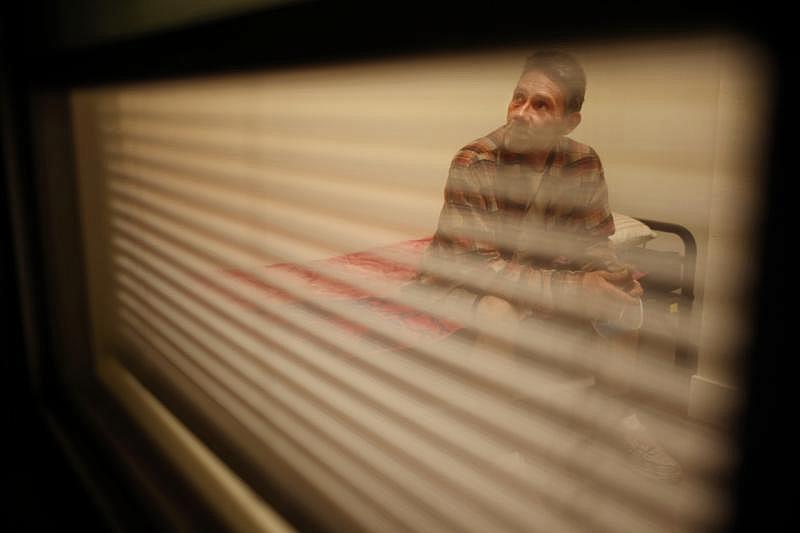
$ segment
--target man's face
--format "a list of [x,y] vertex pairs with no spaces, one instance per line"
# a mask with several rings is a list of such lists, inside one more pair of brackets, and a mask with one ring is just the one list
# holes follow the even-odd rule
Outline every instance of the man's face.
[[508,127],[506,131],[504,143],[508,150],[517,153],[528,153],[540,150],[549,150],[558,138],[572,130],[580,119],[580,113],[565,114],[565,94],[561,87],[541,71],[534,70],[523,73],[517,85],[508,107],[507,118]]

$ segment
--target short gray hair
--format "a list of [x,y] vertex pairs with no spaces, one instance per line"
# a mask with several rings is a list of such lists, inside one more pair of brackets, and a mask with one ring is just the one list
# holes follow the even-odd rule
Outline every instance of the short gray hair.
[[527,72],[536,70],[544,73],[565,90],[565,112],[570,113],[580,111],[584,100],[586,85],[586,78],[583,68],[573,56],[558,50],[540,50],[527,57],[523,70],[523,74]]

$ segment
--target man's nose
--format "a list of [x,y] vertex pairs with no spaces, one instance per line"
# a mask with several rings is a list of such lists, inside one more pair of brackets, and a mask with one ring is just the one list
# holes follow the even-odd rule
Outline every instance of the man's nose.
[[526,101],[525,103],[517,107],[512,110],[512,118],[525,121],[528,121],[529,116],[531,108],[530,104]]

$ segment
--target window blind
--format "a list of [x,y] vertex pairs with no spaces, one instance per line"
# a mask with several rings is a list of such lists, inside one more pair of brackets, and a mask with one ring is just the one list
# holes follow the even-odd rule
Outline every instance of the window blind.
[[[423,290],[410,290],[437,222],[449,161],[458,148],[501,124],[521,55],[509,52],[143,84],[79,91],[73,96],[84,214],[99,357],[151,363],[230,447],[249,457],[305,511],[331,530],[402,531],[595,531],[706,530],[725,522],[726,481],[737,459],[725,431],[685,417],[689,375],[661,355],[670,342],[697,342],[697,331],[645,322],[640,333],[652,341],[634,346],[606,339],[587,341],[572,321],[514,323],[479,320],[470,306],[432,298]],[[633,407],[654,439],[678,459],[684,475],[678,484],[648,478],[638,471],[619,429],[619,418]],[[426,271],[477,290],[487,290],[486,277],[434,258],[425,263]],[[543,303],[543,294],[509,282],[492,282],[493,293],[535,306]],[[669,163],[640,147],[634,160],[663,172]],[[588,317],[583,300],[563,311],[583,324]],[[703,218],[675,203],[673,221]],[[720,102],[698,98],[689,102],[703,118],[706,106]],[[542,237],[538,250],[545,254],[561,243]],[[710,285],[703,296],[713,309],[716,288]],[[673,68],[697,69],[695,56]],[[515,236],[498,231],[499,246]],[[614,208],[614,180],[608,179]]]

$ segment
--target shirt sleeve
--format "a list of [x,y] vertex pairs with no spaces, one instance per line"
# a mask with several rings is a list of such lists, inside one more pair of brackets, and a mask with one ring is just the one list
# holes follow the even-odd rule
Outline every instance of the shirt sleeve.
[[621,266],[608,238],[614,233],[615,229],[612,213],[609,206],[608,191],[603,168],[599,158],[595,151],[591,150],[585,167],[587,171],[581,178],[582,187],[586,189],[585,204],[577,207],[575,216],[582,222],[580,225],[586,240],[584,246],[585,253],[580,267],[581,271],[606,270],[613,270]]
[[485,291],[492,282],[492,278],[506,266],[507,261],[498,245],[496,231],[500,215],[496,198],[492,192],[490,162],[480,161],[474,153],[463,151],[456,156],[451,164],[444,193],[444,202],[440,215],[437,230],[423,260],[422,268],[423,280],[450,289],[462,287],[479,292]]

